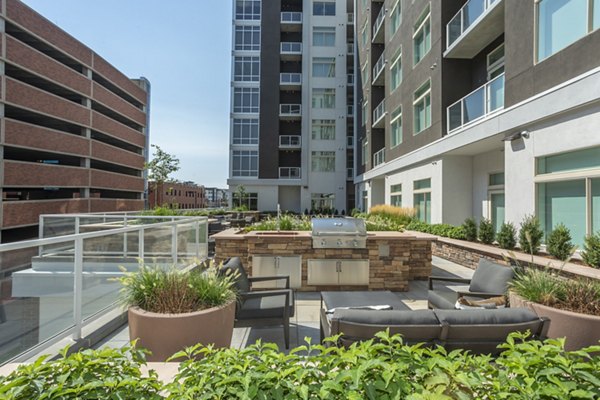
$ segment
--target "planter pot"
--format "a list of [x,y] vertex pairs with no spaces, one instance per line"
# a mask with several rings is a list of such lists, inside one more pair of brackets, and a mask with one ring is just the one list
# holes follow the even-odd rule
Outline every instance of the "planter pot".
[[175,353],[187,347],[200,343],[207,345],[214,344],[215,348],[229,347],[231,343],[235,313],[235,300],[225,305],[195,312],[178,314],[164,314],[149,312],[136,307],[129,307],[128,312],[129,335],[131,340],[138,339],[137,346],[150,350],[152,354],[147,357],[148,361],[164,361]]
[[600,336],[600,316],[587,315],[559,309],[532,302],[525,299],[513,293],[509,293],[510,303],[511,307],[527,307],[533,310],[539,317],[546,317],[550,319],[550,326],[548,332],[548,338],[566,338],[565,349],[569,351],[577,350],[585,347],[599,344]]

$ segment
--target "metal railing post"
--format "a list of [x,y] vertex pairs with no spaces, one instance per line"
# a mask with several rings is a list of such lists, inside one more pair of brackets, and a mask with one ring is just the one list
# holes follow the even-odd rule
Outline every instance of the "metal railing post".
[[[128,246],[127,243],[127,232],[124,232],[123,237],[123,257],[127,257]],[[128,225],[128,220],[126,215],[124,218],[124,227],[127,227]]]
[[75,241],[74,268],[74,284],[73,313],[74,323],[73,340],[77,341],[81,339],[82,335],[83,316],[82,315],[82,303],[83,279],[82,275],[83,269],[83,238],[76,238]]
[[144,260],[144,227],[142,226],[138,232],[138,257],[140,260]]
[[171,247],[172,253],[172,259],[173,265],[177,265],[177,247],[178,243],[177,236],[177,225],[175,222],[172,228],[172,243]]
[[195,223],[195,229],[196,233],[195,238],[195,256],[198,260],[200,257],[200,223],[201,222],[197,221]]

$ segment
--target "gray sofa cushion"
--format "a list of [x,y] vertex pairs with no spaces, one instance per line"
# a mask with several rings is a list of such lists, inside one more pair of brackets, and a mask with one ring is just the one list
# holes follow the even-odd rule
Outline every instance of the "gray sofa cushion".
[[407,310],[392,310],[380,311],[364,310],[342,309],[336,309],[332,317],[344,321],[362,324],[381,325],[439,325],[439,322],[435,315],[433,310],[417,310],[413,311]]
[[443,309],[455,309],[457,298],[457,293],[453,291],[447,290],[428,290],[428,300],[429,304],[436,308]]
[[502,309],[484,309],[480,310],[476,309],[468,310],[433,310],[441,324],[458,325],[490,325],[515,324],[534,321],[538,321],[539,317],[532,311],[526,308],[506,308]]
[[239,274],[236,280],[235,285],[236,290],[240,293],[249,292],[250,290],[250,283],[247,274],[239,257],[233,257],[228,260],[221,268],[221,273],[226,274],[233,274],[237,272]]
[[504,294],[507,290],[508,282],[513,279],[514,273],[513,268],[494,263],[484,258],[480,258],[478,266],[473,275],[470,285],[469,290],[473,292],[478,292],[498,294]]

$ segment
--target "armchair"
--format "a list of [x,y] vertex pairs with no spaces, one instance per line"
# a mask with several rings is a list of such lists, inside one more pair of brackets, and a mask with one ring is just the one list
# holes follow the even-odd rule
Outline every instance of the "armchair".
[[[295,306],[294,292],[289,286],[289,276],[271,276],[249,277],[246,272],[239,257],[235,257],[228,260],[221,268],[221,272],[226,274],[230,273],[237,274],[235,285],[239,297],[236,309],[236,320],[254,320],[258,319],[262,320],[273,319],[280,320],[283,326],[285,346],[289,350],[289,319],[294,316]],[[284,289],[264,290],[252,290],[252,283],[256,282],[275,281],[284,279],[286,284]]]
[[[447,309],[454,309],[457,300],[461,295],[467,298],[482,299],[501,296],[505,296],[508,288],[508,284],[514,277],[514,270],[510,267],[494,263],[484,258],[480,258],[478,266],[473,275],[472,279],[437,277],[433,276],[429,278],[428,303],[428,308]],[[462,291],[438,290],[434,289],[434,281],[470,284],[468,290]]]

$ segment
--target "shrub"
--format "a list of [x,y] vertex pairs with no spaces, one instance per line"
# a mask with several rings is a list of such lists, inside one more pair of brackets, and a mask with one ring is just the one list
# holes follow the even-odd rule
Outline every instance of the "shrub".
[[126,306],[137,306],[146,311],[161,313],[173,313],[173,314],[197,311],[225,304],[235,299],[235,294],[232,288],[234,276],[220,276],[215,265],[202,272],[196,270],[187,272],[181,271],[174,268],[166,269],[141,265],[138,271],[132,272],[124,272],[123,276],[117,279],[123,286],[120,292],[121,302]]
[[414,220],[406,226],[406,229],[419,232],[427,233],[449,238],[461,240],[465,240],[465,234],[464,229],[461,225],[457,227],[452,225],[446,224],[428,224],[424,222],[416,220]]
[[548,253],[560,260],[564,261],[570,258],[574,250],[574,247],[571,241],[571,237],[570,230],[562,223],[557,225],[555,229],[548,235],[547,242],[547,247]]
[[541,228],[538,218],[532,215],[529,215],[524,218],[520,225],[519,240],[519,245],[522,251],[532,254],[536,254],[539,250],[544,233]]
[[312,229],[311,222],[311,218],[307,216],[303,216],[297,217],[291,214],[283,214],[279,219],[279,227],[278,225],[278,221],[276,217],[270,217],[259,222],[244,228],[244,232],[259,231],[275,231],[278,229],[282,231],[308,231]]
[[467,218],[462,225],[465,233],[465,239],[469,241],[477,241],[477,225],[474,219],[472,218]]
[[494,242],[495,236],[494,226],[490,220],[483,217],[479,225],[479,238],[481,242],[487,244],[491,244]]
[[516,229],[512,223],[502,223],[500,230],[497,235],[496,239],[498,243],[501,248],[511,250],[515,248],[516,244]]
[[582,253],[582,258],[585,263],[589,266],[596,268],[600,268],[600,230],[596,234],[590,235],[585,238],[584,245]]
[[371,208],[370,213],[372,215],[379,215],[383,217],[391,220],[398,224],[405,225],[411,222],[415,215],[417,211],[413,208],[409,208],[397,207],[389,205],[378,205]]

